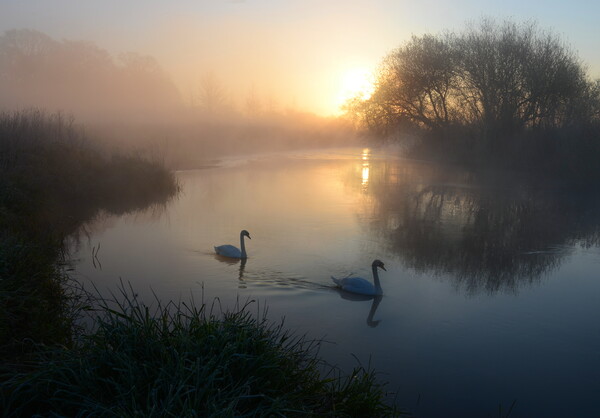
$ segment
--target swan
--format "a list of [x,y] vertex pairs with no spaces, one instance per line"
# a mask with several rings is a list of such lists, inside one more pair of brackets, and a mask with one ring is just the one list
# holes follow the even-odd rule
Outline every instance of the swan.
[[373,260],[372,266],[373,278],[374,284],[364,278],[356,277],[349,277],[338,279],[332,276],[331,278],[336,285],[338,287],[345,291],[358,294],[367,295],[381,295],[383,294],[378,275],[378,267],[386,271],[383,261],[377,260]]
[[242,230],[240,233],[240,244],[241,250],[234,246],[228,244],[219,246],[215,246],[215,252],[219,255],[232,258],[247,259],[247,254],[245,248],[244,238],[245,236],[251,239],[249,232],[246,230]]

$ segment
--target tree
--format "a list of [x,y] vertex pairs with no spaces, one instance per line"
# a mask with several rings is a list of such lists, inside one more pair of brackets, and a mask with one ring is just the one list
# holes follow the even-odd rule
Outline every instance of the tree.
[[484,139],[512,135],[528,130],[561,128],[580,124],[597,114],[598,88],[588,80],[583,66],[565,43],[552,33],[539,30],[534,23],[519,24],[508,21],[501,23],[484,18],[478,25],[472,25],[462,33],[456,34],[412,36],[411,40],[385,57],[381,64],[374,94],[365,101],[356,100],[347,107],[355,114],[359,113],[365,126],[380,131],[405,119],[427,130],[440,130],[456,124],[477,130]]
[[201,77],[199,89],[199,105],[208,113],[215,113],[224,110],[228,105],[228,98],[225,89],[217,77],[213,72],[208,72]]
[[567,47],[553,34],[539,31],[534,23],[517,24],[509,21],[500,24],[485,18],[478,26],[472,27],[461,36],[456,38],[455,48],[458,66],[457,71],[462,82],[461,96],[470,109],[474,109],[485,133],[510,134],[532,127],[558,127],[571,123],[570,108],[581,94],[586,84],[585,75],[581,65]]
[[57,41],[40,32],[29,30],[10,30],[0,36],[0,92],[0,106],[9,109],[17,107],[36,107],[76,114],[80,120],[115,118],[123,119],[134,116],[152,120],[177,108],[181,103],[179,92],[154,58],[133,53],[122,54],[116,59],[107,51],[90,42],[65,40]]
[[446,126],[451,122],[453,111],[449,100],[455,84],[454,59],[448,40],[426,35],[421,37],[413,36],[410,42],[394,51],[384,59],[380,73],[376,95],[376,99],[385,101],[385,107],[402,117],[406,117],[425,127],[432,128]]

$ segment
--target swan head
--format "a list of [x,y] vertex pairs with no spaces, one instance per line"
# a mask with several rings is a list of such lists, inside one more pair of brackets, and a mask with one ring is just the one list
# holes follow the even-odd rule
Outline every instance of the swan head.
[[384,270],[385,271],[387,271],[384,266],[384,263],[381,261],[377,259],[373,261],[372,266],[372,267],[376,268],[380,268]]
[[249,232],[246,230],[242,230],[241,233],[242,236],[245,236],[249,238],[250,240],[251,238]]

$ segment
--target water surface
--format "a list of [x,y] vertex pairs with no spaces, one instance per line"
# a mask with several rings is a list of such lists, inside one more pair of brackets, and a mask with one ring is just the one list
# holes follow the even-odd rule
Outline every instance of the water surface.
[[[212,168],[177,172],[183,193],[167,206],[118,217],[103,216],[87,228],[87,236],[74,246],[78,278],[93,282],[101,290],[116,290],[120,280],[129,283],[148,302],[156,295],[164,300],[193,298],[231,308],[238,301],[257,300],[257,311],[267,305],[271,321],[284,317],[287,328],[332,342],[322,345],[321,356],[348,371],[358,363],[376,368],[399,404],[421,417],[452,416],[498,416],[499,404],[505,414],[516,399],[511,416],[598,416],[597,395],[600,391],[600,329],[598,325],[600,204],[589,196],[561,191],[553,187],[533,188],[495,181],[483,183],[470,173],[455,168],[404,159],[389,150],[338,149],[232,158]],[[380,258],[388,269],[380,273],[384,294],[383,298],[357,300],[332,288],[330,276],[359,275],[370,278],[370,263]],[[239,244],[239,230],[247,229],[253,238],[245,243],[250,258],[244,263],[215,256],[213,245]]]

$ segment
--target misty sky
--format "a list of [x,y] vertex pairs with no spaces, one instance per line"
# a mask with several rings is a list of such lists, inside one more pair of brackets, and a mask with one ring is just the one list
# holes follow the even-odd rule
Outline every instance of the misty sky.
[[169,74],[184,96],[197,89],[203,75],[211,73],[218,78],[234,101],[242,101],[251,90],[275,106],[308,110],[323,115],[335,114],[342,100],[359,87],[361,77],[375,68],[384,55],[410,38],[411,34],[438,33],[446,29],[460,31],[468,21],[478,20],[483,16],[537,21],[540,27],[552,29],[570,44],[588,66],[590,75],[595,78],[600,77],[600,23],[600,2],[585,0],[560,1],[522,0],[459,0],[453,1],[431,0],[373,0],[369,1],[311,0],[193,0],[175,1],[153,0],[51,0],[0,0],[0,32],[11,29],[36,29],[56,39],[85,40],[91,41],[114,54],[131,51],[154,56]]

